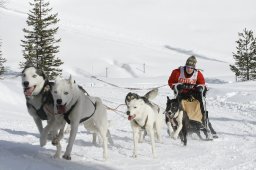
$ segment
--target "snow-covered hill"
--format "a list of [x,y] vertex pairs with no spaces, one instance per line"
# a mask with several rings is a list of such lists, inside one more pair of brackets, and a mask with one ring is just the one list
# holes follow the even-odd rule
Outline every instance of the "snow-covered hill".
[[[108,111],[108,117],[111,122],[110,130],[113,136],[114,146],[109,146],[110,157],[108,161],[102,161],[102,148],[91,144],[92,136],[80,126],[74,147],[71,161],[61,160],[50,158],[54,153],[55,147],[51,146],[50,141],[43,149],[39,145],[39,135],[32,119],[27,112],[20,77],[15,77],[13,73],[20,71],[18,65],[22,58],[21,40],[23,36],[22,28],[26,27],[26,14],[29,9],[28,0],[9,0],[5,8],[0,8],[0,37],[3,43],[2,49],[3,55],[8,60],[6,64],[11,70],[0,83],[0,170],[27,169],[49,169],[53,170],[66,169],[90,169],[94,170],[107,169],[129,169],[140,170],[159,169],[163,170],[178,169],[255,169],[256,165],[256,98],[255,81],[235,83],[233,74],[229,69],[229,64],[233,63],[232,54],[235,50],[237,34],[245,28],[256,29],[256,13],[254,0],[228,0],[224,1],[200,0],[181,1],[167,0],[71,0],[50,0],[53,10],[59,13],[60,23],[60,30],[59,35],[62,39],[59,57],[65,62],[63,66],[63,76],[68,77],[70,73],[91,95],[99,96],[107,106],[114,108],[123,103],[126,94],[131,91],[127,87],[141,88],[143,90],[133,91],[142,95],[146,93],[148,88],[159,87],[159,94],[154,102],[165,108],[166,96],[172,96],[172,92],[166,85],[171,70],[185,63],[187,57],[194,53],[198,58],[198,68],[203,69],[210,90],[207,96],[207,105],[212,123],[220,138],[210,142],[200,141],[194,136],[190,136],[188,140],[188,146],[184,147],[179,140],[169,139],[164,126],[163,133],[163,143],[156,143],[157,159],[152,159],[149,139],[139,145],[139,157],[135,159],[131,157],[133,148],[131,127],[125,113],[126,107],[119,107],[119,112]],[[66,134],[62,143],[65,149],[67,143],[68,135]],[[106,79],[106,68],[109,72]],[[96,76],[100,81],[91,76]],[[118,87],[111,86],[112,83]]]

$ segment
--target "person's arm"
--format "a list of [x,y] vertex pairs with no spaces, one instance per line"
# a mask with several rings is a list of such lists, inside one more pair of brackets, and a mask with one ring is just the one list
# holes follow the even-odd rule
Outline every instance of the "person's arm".
[[196,83],[197,85],[201,85],[205,86],[205,80],[203,75],[200,70],[199,72],[198,70],[197,82]]
[[168,83],[169,86],[172,90],[174,86],[177,82],[178,84],[178,80],[179,74],[180,74],[179,69],[174,69],[176,70],[173,70],[169,78]]

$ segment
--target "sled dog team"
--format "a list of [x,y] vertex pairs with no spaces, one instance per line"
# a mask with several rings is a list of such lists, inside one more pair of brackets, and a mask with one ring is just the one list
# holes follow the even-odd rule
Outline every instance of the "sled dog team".
[[[48,81],[43,72],[32,66],[26,66],[22,72],[22,84],[26,101],[27,108],[29,113],[32,117],[40,133],[40,145],[42,146],[46,145],[48,139],[52,141],[52,144],[56,146],[55,158],[60,158],[62,148],[60,142],[63,137],[66,123],[70,124],[70,132],[67,146],[63,156],[64,159],[70,160],[73,146],[77,133],[79,124],[83,124],[85,128],[93,133],[93,143],[96,144],[96,138],[98,137],[102,143],[103,151],[103,158],[108,159],[108,143],[113,144],[109,130],[106,107],[102,102],[100,98],[89,96],[82,87],[77,84],[75,80],[71,77],[67,79],[56,78],[55,82]],[[187,137],[188,118],[186,114],[177,103],[173,103],[168,100],[166,110],[164,110],[154,103],[151,100],[157,96],[158,91],[155,89],[142,96],[135,93],[128,93],[124,100],[127,107],[127,116],[130,121],[133,132],[133,142],[134,146],[133,151],[133,157],[138,157],[138,143],[143,141],[144,136],[149,134],[151,141],[151,146],[153,157],[156,157],[155,145],[155,141],[162,142],[161,133],[165,120],[168,127],[168,131],[171,137],[175,139],[179,137],[185,146],[187,143]],[[47,120],[47,124],[43,129],[42,121]]]

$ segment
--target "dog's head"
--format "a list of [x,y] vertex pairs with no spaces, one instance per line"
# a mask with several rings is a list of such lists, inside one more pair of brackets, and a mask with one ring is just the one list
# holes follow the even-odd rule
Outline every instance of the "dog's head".
[[27,97],[39,94],[42,89],[44,85],[45,80],[45,76],[43,72],[39,70],[32,66],[29,66],[25,67],[21,74],[22,76],[22,84],[24,91],[25,96]]
[[69,79],[62,79],[59,77],[57,77],[51,91],[53,96],[54,104],[57,107],[54,107],[54,112],[60,114],[66,113],[67,107],[71,102],[75,93],[75,90],[77,86],[75,82],[72,78],[71,75]]
[[125,99],[125,104],[128,105],[129,104],[131,100],[135,99],[139,99],[140,97],[138,94],[129,92],[126,96]]
[[140,117],[141,115],[141,110],[143,106],[144,104],[145,106],[145,103],[143,99],[139,98],[137,98],[139,99],[135,98],[131,100],[130,101],[127,105],[127,112],[126,112],[128,116],[128,120],[132,120],[136,117]]
[[167,114],[168,117],[172,119],[174,116],[179,110],[179,104],[178,99],[170,99],[167,95],[167,101],[166,105],[165,114]]

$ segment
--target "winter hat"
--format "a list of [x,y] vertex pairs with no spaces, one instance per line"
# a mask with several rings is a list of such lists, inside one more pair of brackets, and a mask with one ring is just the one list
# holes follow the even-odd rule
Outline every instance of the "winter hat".
[[185,65],[188,66],[195,68],[197,61],[195,56],[190,56],[187,60]]

